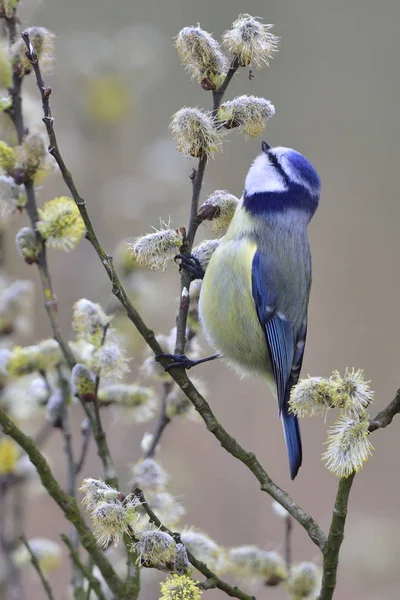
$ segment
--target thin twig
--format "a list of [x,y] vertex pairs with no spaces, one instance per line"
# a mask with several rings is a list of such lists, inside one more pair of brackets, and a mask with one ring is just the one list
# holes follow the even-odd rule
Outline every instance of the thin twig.
[[[68,407],[69,399],[69,388],[68,383],[65,379],[60,367],[57,368],[59,385],[63,396],[63,402],[61,418],[61,429],[64,441],[64,448],[67,461],[67,478],[68,476],[67,493],[74,498],[76,494],[76,468],[72,445],[72,438],[69,421]],[[76,567],[73,561],[71,564],[71,585],[76,597],[78,590],[82,588],[82,579],[80,571]],[[74,547],[77,553],[79,552],[79,537],[74,526],[72,526],[71,536],[73,541]]]
[[14,532],[10,536],[8,529],[9,520],[6,516],[11,508],[10,503],[7,504],[7,487],[0,486],[0,513],[2,517],[0,520],[0,547],[4,558],[5,572],[7,583],[6,588],[8,592],[8,596],[10,600],[20,600],[22,592],[19,569],[16,566],[12,558],[12,552],[14,549]]
[[[112,292],[125,308],[128,317],[156,356],[163,354],[163,350],[156,338],[153,331],[149,329],[131,302],[114,268],[112,258],[106,254],[97,237],[87,210],[85,202],[79,194],[72,176],[66,165],[59,149],[54,127],[54,120],[52,116],[49,99],[51,90],[45,87],[37,56],[32,47],[28,33],[24,32],[22,36],[28,48],[27,55],[34,69],[38,86],[41,96],[45,123],[50,143],[49,151],[55,159],[60,169],[64,181],[77,205],[87,230],[86,237],[97,253],[112,284]],[[184,369],[176,368],[169,371],[170,375],[190,400],[202,417],[208,429],[220,442],[225,449],[252,471],[261,485],[261,489],[266,492],[287,510],[306,531],[315,544],[322,549],[326,540],[325,534],[312,517],[293,501],[287,493],[273,482],[261,465],[254,454],[246,451],[225,430],[216,419],[209,405],[190,381]],[[168,366],[170,359],[161,357],[160,363],[164,367]]]
[[[96,376],[95,384],[94,403],[94,410],[96,426],[96,435],[104,435],[100,413],[100,410],[98,398],[98,394],[100,382],[100,371]],[[106,338],[107,333],[109,326],[109,322],[104,326],[100,345],[100,349],[104,345]]]
[[71,559],[75,565],[76,568],[80,571],[82,576],[88,580],[89,589],[92,588],[96,594],[99,600],[106,600],[105,596],[102,591],[100,583],[88,568],[81,561],[79,556],[73,546],[71,541],[65,534],[61,534],[61,538],[65,545],[68,547]]
[[49,600],[54,600],[54,596],[50,584],[44,575],[38,560],[32,549],[29,544],[27,539],[23,534],[20,539],[26,548],[30,556],[32,565],[38,573],[40,580],[45,591],[46,595]]
[[54,427],[50,422],[46,421],[41,427],[37,433],[34,438],[35,444],[39,447],[43,445],[54,431]]
[[86,418],[83,425],[81,425],[81,429],[83,438],[82,446],[79,459],[75,467],[75,471],[76,477],[80,473],[83,467],[86,460],[90,445],[91,431],[90,424],[87,418]]
[[[189,255],[192,249],[198,226],[197,215],[201,189],[207,162],[207,155],[204,154],[199,160],[198,166],[197,170],[193,171],[191,178],[192,182],[192,196],[188,230],[184,244],[180,249],[180,253],[184,255]],[[186,329],[187,319],[190,303],[190,298],[189,293],[191,281],[191,275],[184,270],[182,270],[181,278],[180,297],[177,321],[177,328],[175,350],[175,354],[184,354],[186,342]]]
[[[183,255],[189,255],[192,249],[197,231],[201,221],[198,217],[198,213],[200,196],[205,170],[207,163],[207,155],[204,154],[199,160],[197,170],[193,171],[191,176],[192,186],[192,193],[189,223],[185,241],[179,252]],[[181,355],[185,353],[187,320],[190,304],[190,292],[191,278],[190,274],[182,270],[180,286],[180,299],[177,320],[177,328],[175,350],[175,354]],[[239,65],[238,60],[234,59],[228,72],[222,84],[219,89],[213,92],[213,107],[212,114],[215,119],[225,92]]]
[[[45,308],[50,321],[54,337],[59,344],[63,354],[70,368],[72,368],[76,362],[68,344],[64,340],[60,328],[58,318],[58,304],[53,289],[47,259],[46,244],[37,232],[37,239],[41,249],[40,253],[37,259],[37,265],[41,281]],[[28,215],[33,229],[35,230],[39,218],[37,210],[36,197],[33,180],[29,180],[24,184],[27,198],[26,209]],[[23,118],[21,113],[21,119],[23,123]]]
[[[89,557],[87,569],[88,573],[93,576],[93,562],[91,558]],[[92,588],[92,584],[90,580],[88,580],[88,587],[86,595],[85,600],[90,600],[91,592]]]
[[344,538],[344,531],[347,514],[349,497],[355,474],[355,472],[349,476],[340,480],[336,497],[332,520],[327,540],[326,546],[323,553],[323,576],[321,590],[317,600],[331,600],[335,590],[340,548]]
[[119,598],[123,599],[125,590],[123,582],[119,578],[111,564],[97,544],[95,539],[91,531],[87,526],[84,519],[79,510],[76,500],[64,492],[53,475],[48,463],[34,443],[32,439],[24,434],[7,415],[4,410],[0,409],[0,424],[5,434],[10,436],[27,454],[38,472],[42,484],[49,494],[61,509],[66,519],[72,523],[76,528],[81,542],[83,546],[93,559],[113,593]]
[[293,523],[292,518],[288,513],[284,520],[285,531],[284,546],[284,554],[287,571],[290,572],[291,567],[292,563],[292,535]]
[[152,442],[148,450],[144,454],[144,458],[152,458],[154,455],[157,447],[163,434],[166,427],[171,422],[171,418],[167,415],[166,411],[167,407],[167,398],[173,384],[169,381],[165,381],[163,385],[163,395],[162,404],[159,417],[157,423],[156,428],[153,434],[152,438]]
[[[206,564],[196,559],[195,556],[186,549],[188,558],[191,564],[206,577],[209,582],[213,582],[207,584],[207,588],[215,587],[225,592],[228,596],[236,598],[240,600],[255,600],[253,596],[248,595],[237,587],[229,584],[222,580],[208,568]],[[172,536],[176,543],[183,543],[179,533],[173,532],[162,524],[162,523],[152,510],[147,501],[142,490],[140,488],[136,488],[133,492],[134,496],[139,500],[142,507],[143,507],[147,514],[151,523],[153,523],[156,527]]]
[[371,419],[369,425],[369,433],[376,431],[378,429],[387,427],[392,421],[395,416],[400,413],[400,388],[396,393],[395,397],[389,405],[377,414],[375,418]]

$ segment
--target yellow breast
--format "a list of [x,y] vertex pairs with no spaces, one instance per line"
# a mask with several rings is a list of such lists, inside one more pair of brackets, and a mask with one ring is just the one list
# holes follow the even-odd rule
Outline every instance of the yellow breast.
[[207,336],[211,344],[233,364],[242,373],[246,374],[255,372],[270,375],[270,367],[265,335],[258,318],[252,294],[251,272],[252,262],[257,248],[255,242],[250,238],[237,238],[234,232],[235,223],[233,222],[226,236],[215,252],[207,268],[202,287],[199,307],[200,317]]

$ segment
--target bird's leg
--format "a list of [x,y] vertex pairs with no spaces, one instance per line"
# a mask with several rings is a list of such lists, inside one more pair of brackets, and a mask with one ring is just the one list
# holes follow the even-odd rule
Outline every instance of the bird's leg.
[[204,279],[204,271],[199,260],[191,254],[189,256],[185,256],[180,254],[174,257],[174,262],[180,261],[179,268],[179,272],[185,271],[191,276],[192,280],[200,279]]
[[185,355],[164,354],[160,354],[155,357],[155,359],[158,363],[162,358],[167,358],[171,360],[171,363],[167,365],[164,369],[168,371],[172,368],[179,367],[188,370],[200,364],[214,360],[220,357],[219,353],[211,356],[196,360],[191,360]]

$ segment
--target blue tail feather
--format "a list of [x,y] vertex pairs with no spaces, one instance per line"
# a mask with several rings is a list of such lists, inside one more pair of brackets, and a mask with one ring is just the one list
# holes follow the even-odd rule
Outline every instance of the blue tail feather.
[[282,424],[283,426],[285,439],[289,462],[291,480],[295,478],[302,463],[302,446],[301,442],[300,429],[297,416],[287,412],[283,408],[281,415]]

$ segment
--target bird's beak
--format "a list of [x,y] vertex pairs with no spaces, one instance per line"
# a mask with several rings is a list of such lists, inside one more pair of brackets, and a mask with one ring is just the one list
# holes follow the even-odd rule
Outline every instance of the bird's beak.
[[271,148],[271,146],[264,141],[262,141],[261,148],[262,146],[262,151],[266,153],[268,153],[268,152]]

